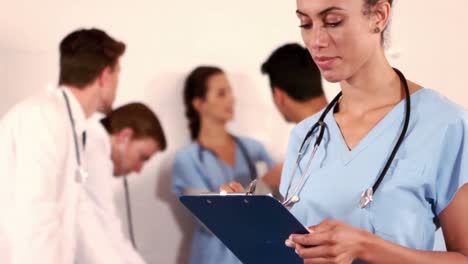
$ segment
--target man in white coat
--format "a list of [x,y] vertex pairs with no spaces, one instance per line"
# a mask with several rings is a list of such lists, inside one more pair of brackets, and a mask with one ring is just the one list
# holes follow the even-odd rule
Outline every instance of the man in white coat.
[[88,248],[85,238],[83,244],[79,242],[77,264],[99,264],[97,255],[114,256],[113,264],[144,264],[143,260],[125,236],[122,229],[122,225],[117,213],[112,185],[116,182],[114,177],[120,177],[133,172],[139,173],[144,165],[156,152],[166,150],[166,139],[161,125],[156,115],[146,106],[140,103],[132,103],[121,106],[109,113],[102,120],[90,123],[88,131],[90,131],[85,152],[90,175],[89,180],[83,185],[93,203],[91,210],[87,211],[87,219],[93,219],[97,225],[88,225],[93,231],[94,243]]
[[115,97],[120,69],[119,60],[125,50],[125,44],[114,39],[101,30],[95,29],[81,29],[71,33],[63,39],[60,45],[60,66],[59,89],[41,95],[24,101],[13,107],[0,121],[0,259],[2,264],[57,264],[74,263],[77,238],[81,223],[81,212],[87,203],[82,185],[87,177],[85,160],[83,156],[84,146],[84,134],[88,119],[94,112],[110,110]]

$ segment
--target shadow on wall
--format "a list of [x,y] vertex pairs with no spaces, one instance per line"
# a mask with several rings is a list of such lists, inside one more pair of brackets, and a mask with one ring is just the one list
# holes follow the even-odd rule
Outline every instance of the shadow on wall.
[[166,203],[169,207],[173,216],[176,221],[182,235],[180,242],[179,242],[176,259],[176,263],[184,264],[189,262],[189,260],[191,249],[191,244],[194,227],[194,219],[187,209],[180,203],[177,196],[171,192],[171,175],[174,153],[169,156],[171,157],[166,156],[158,173],[158,177],[156,187],[156,193],[155,191],[156,198]]
[[181,236],[177,246],[173,245],[177,251],[175,263],[182,264],[188,263],[194,226],[194,220],[192,216],[179,201],[177,196],[172,191],[172,175],[171,175],[173,160],[176,150],[189,142],[189,134],[186,119],[184,114],[185,108],[183,104],[183,85],[185,74],[179,73],[164,73],[153,79],[145,93],[145,98],[152,98],[150,105],[155,106],[155,111],[160,119],[166,134],[168,144],[168,148],[162,159],[157,173],[155,185],[155,198],[166,205],[169,209],[173,219],[176,221]]

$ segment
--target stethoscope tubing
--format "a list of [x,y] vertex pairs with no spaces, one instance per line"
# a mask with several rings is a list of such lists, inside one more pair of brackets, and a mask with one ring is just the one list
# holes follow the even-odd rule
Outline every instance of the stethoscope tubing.
[[[300,147],[292,174],[291,175],[283,204],[288,207],[297,202],[299,199],[298,195],[302,186],[305,181],[305,177],[317,150],[323,140],[324,132],[326,125],[324,121],[326,116],[336,104],[343,94],[339,92],[322,113],[317,122],[309,129],[304,138]],[[403,128],[393,149],[386,163],[372,187],[368,189],[363,193],[363,197],[369,199],[360,208],[364,208],[368,203],[372,201],[372,196],[381,184],[403,141],[407,132],[409,124],[411,112],[411,102],[409,88],[407,79],[405,77],[398,69],[394,68],[395,71],[404,87],[405,95],[405,118]],[[319,129],[319,133],[315,141],[313,150],[305,168],[302,172],[298,182],[294,188],[292,193],[289,195],[292,185],[294,177],[300,165],[300,162],[305,154],[303,151],[307,142],[312,136],[318,128]]]

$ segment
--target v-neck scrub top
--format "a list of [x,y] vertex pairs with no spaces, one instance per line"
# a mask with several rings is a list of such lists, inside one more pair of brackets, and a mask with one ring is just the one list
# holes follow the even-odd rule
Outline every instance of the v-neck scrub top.
[[[213,192],[218,192],[221,185],[235,181],[240,182],[244,187],[248,185],[252,179],[251,171],[250,171],[246,156],[241,149],[243,147],[251,162],[254,165],[259,162],[265,162],[268,168],[272,168],[275,164],[273,160],[266,151],[262,144],[255,140],[244,137],[237,137],[234,166],[232,166],[217,157],[215,153],[194,142],[179,150],[176,154],[172,174],[172,191],[178,195],[182,195],[186,189],[190,189],[203,190]],[[222,244],[223,243],[205,228],[199,224],[196,228],[192,242],[190,264],[239,264],[241,263],[233,253]]]
[[[423,88],[411,95],[411,118],[406,136],[384,179],[374,195],[374,201],[363,210],[358,206],[362,192],[374,184],[394,147],[403,127],[405,116],[405,101],[400,101],[351,151],[347,146],[332,112],[325,117],[326,128],[324,138],[307,173],[307,178],[299,194],[300,201],[291,208],[291,212],[306,226],[316,225],[327,218],[348,223],[357,228],[364,229],[385,239],[406,247],[423,250],[432,250],[434,245],[434,234],[437,227],[435,223],[439,215],[448,205],[460,188],[468,182],[468,147],[467,112],[433,90]],[[285,195],[301,144],[308,130],[319,119],[320,112],[297,125],[291,132],[287,155],[283,170],[280,189],[281,193]],[[292,189],[300,177],[300,171],[305,167],[313,147],[309,147],[300,163],[300,168],[294,177]],[[315,133],[310,143],[315,142]]]

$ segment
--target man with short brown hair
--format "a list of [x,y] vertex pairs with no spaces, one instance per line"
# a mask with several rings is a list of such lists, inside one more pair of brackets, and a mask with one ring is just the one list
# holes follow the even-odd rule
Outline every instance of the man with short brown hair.
[[[148,160],[155,150],[161,151],[166,149],[167,143],[161,124],[155,114],[145,105],[141,103],[129,103],[114,110],[100,121],[110,136],[112,148],[111,157],[114,163],[113,175],[118,176],[126,175],[132,172],[140,172],[144,163]],[[132,153],[132,151],[140,151],[140,153]]]
[[[89,125],[89,134],[87,147],[85,152],[90,175],[89,180],[83,185],[92,201],[92,210],[88,211],[89,219],[93,219],[92,224],[88,225],[88,229],[93,230],[94,243],[90,247],[86,244],[86,240],[79,244],[76,264],[97,264],[105,262],[115,264],[144,264],[144,261],[123,234],[121,221],[117,215],[116,208],[113,198],[114,194],[112,189],[113,177],[122,177],[134,172],[139,173],[144,165],[155,153],[165,150],[167,145],[163,129],[156,115],[145,105],[141,103],[129,103],[114,110],[99,122],[94,122]],[[133,235],[132,228],[130,228],[130,237],[136,245]],[[112,262],[108,262],[108,256],[113,257]],[[127,216],[131,217],[130,210]],[[100,261],[101,256],[105,257]]]
[[44,264],[75,263],[75,249],[83,206],[83,183],[87,180],[86,166],[84,159],[84,143],[87,120],[94,112],[111,109],[115,96],[120,70],[119,60],[125,51],[125,44],[112,38],[100,29],[81,29],[71,33],[63,39],[60,45],[60,88],[22,102],[13,107],[0,121],[0,179],[2,183],[0,188],[0,257],[2,264],[24,264],[35,263]]

